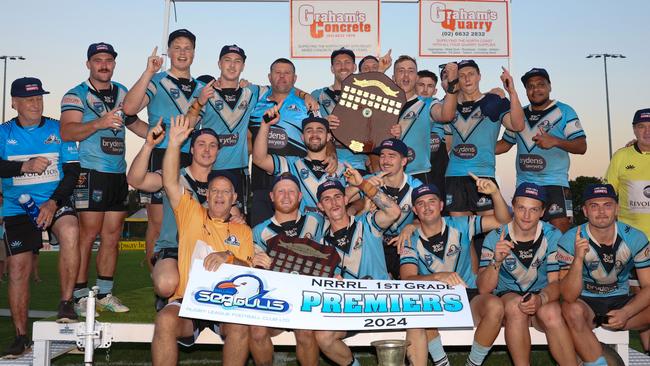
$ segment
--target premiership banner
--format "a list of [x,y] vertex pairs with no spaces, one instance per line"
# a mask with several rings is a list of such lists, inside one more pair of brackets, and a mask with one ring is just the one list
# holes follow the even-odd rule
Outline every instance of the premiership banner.
[[499,0],[472,1],[458,0],[445,1],[427,0],[420,0],[420,40],[419,55],[425,57],[510,57],[508,2]]
[[350,49],[360,56],[379,54],[379,38],[380,0],[359,0],[355,1],[339,0],[291,0],[291,58],[329,58],[333,51],[342,47]]
[[296,275],[224,264],[215,272],[206,271],[201,260],[194,260],[179,316],[185,317],[288,329],[335,330],[358,330],[420,328],[455,328],[474,327],[466,290],[460,286],[455,287],[437,282],[411,281],[344,280]]

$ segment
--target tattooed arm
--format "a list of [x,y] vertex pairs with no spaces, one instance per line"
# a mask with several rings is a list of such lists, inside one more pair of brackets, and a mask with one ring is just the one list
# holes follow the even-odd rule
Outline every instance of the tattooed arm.
[[383,192],[380,189],[363,178],[358,171],[346,163],[347,168],[344,174],[349,184],[361,190],[376,206],[378,210],[375,216],[375,222],[382,228],[388,228],[400,217],[401,211],[397,203]]

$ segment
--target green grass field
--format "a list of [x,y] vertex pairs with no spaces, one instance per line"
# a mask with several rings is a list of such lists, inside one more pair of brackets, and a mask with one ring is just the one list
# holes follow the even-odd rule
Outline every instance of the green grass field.
[[[115,280],[116,285],[114,292],[131,310],[127,313],[118,314],[102,312],[97,321],[106,322],[153,322],[155,315],[153,306],[154,298],[149,273],[142,260],[144,253],[137,251],[127,251],[121,253]],[[58,275],[56,267],[57,253],[45,252],[40,255],[40,275],[43,280],[40,284],[32,283],[30,309],[48,311],[55,311],[59,300]],[[151,364],[150,344],[122,344],[113,345],[109,350],[97,349],[95,359],[96,365],[140,365]],[[180,365],[220,364],[218,346],[207,345],[185,349],[181,348]],[[0,350],[4,348],[13,341],[14,331],[10,317],[0,317]],[[495,347],[485,363],[487,365],[507,365],[511,363],[504,347]],[[550,365],[554,364],[546,348],[534,348],[532,360],[532,365]],[[463,365],[466,357],[468,348],[447,348],[452,365]],[[354,348],[355,353],[365,366],[376,364],[372,348]],[[279,364],[296,365],[291,348],[276,349],[277,358]],[[78,365],[83,363],[83,355],[66,355],[54,360],[53,365]],[[0,308],[8,308],[6,284],[0,285]],[[638,334],[632,332],[631,348],[641,350]],[[94,284],[95,272],[90,274],[90,283]],[[40,319],[30,319],[31,322]]]

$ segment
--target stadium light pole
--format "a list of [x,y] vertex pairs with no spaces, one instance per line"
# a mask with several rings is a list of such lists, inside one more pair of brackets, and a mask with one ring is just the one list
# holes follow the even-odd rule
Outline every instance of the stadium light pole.
[[590,54],[585,58],[602,58],[604,62],[605,85],[606,97],[607,118],[608,134],[609,157],[610,161],[612,157],[612,139],[611,128],[610,109],[609,102],[608,85],[607,62],[607,58],[626,58],[626,56],[619,54],[610,54],[604,53],[602,54]]
[[2,115],[2,119],[0,123],[3,123],[5,120],[6,97],[6,88],[7,66],[7,61],[10,60],[25,60],[25,57],[21,56],[14,56],[2,55],[1,57],[0,55],[0,60],[4,60],[4,67],[3,88],[3,96]]

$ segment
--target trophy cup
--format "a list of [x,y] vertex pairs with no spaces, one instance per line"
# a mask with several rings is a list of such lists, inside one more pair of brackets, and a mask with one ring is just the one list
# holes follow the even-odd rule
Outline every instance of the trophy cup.
[[335,247],[321,245],[308,238],[290,237],[283,234],[279,234],[267,241],[267,254],[272,260],[270,270],[279,272],[292,273],[321,277],[333,277],[335,270],[339,264],[340,258]]
[[410,342],[406,340],[383,340],[371,342],[371,346],[376,348],[378,363],[379,366],[403,366],[405,360],[406,350]]

